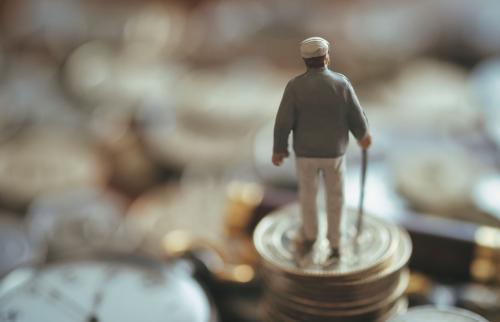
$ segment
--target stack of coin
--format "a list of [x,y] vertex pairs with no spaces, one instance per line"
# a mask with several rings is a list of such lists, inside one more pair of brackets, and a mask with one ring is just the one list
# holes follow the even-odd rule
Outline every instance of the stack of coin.
[[300,222],[300,215],[298,206],[292,206],[278,211],[262,220],[257,227],[254,236],[254,242],[262,261],[262,276],[266,289],[266,294],[263,305],[266,321],[280,322],[305,321],[364,321],[386,321],[390,316],[406,309],[407,303],[403,295],[408,283],[408,273],[406,266],[410,256],[412,246],[408,234],[397,227],[380,219],[370,216],[365,217],[363,230],[357,240],[346,231],[343,235],[340,259],[329,263],[325,259],[328,252],[328,244],[324,238],[326,225],[320,223],[320,236],[311,254],[300,259],[293,247],[293,236]]
[[440,322],[452,321],[457,322],[489,322],[477,314],[476,314],[466,310],[454,308],[443,308],[428,306],[424,306],[411,309],[406,313],[393,318],[388,322],[418,322],[422,321],[435,322],[433,321]]

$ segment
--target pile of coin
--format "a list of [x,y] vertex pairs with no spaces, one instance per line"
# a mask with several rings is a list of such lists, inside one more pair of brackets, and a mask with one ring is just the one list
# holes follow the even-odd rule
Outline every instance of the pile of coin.
[[[295,205],[283,209],[269,215],[259,223],[254,234],[254,242],[262,261],[262,278],[265,284],[266,294],[263,304],[264,317],[266,321],[278,322],[311,321],[340,321],[344,322],[355,321],[386,321],[389,317],[406,309],[407,303],[403,295],[408,283],[408,272],[406,265],[410,257],[412,246],[408,234],[394,225],[372,216],[365,216],[363,230],[358,239],[350,236],[348,229],[344,229],[340,259],[327,264],[328,244],[324,238],[326,231],[320,231],[320,235],[312,253],[304,258],[298,258],[294,249],[293,237],[300,223],[299,207]],[[320,228],[327,228],[320,220]],[[350,212],[347,216],[355,216]]]

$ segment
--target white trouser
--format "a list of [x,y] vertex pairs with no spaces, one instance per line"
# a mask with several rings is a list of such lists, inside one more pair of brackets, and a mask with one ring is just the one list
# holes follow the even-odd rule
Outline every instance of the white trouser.
[[345,167],[344,156],[336,158],[305,158],[301,157],[296,159],[299,188],[299,197],[302,214],[302,224],[299,233],[299,238],[312,241],[317,239],[318,231],[318,223],[316,198],[318,189],[318,180],[321,174],[324,180],[326,199],[327,225],[327,237],[330,243],[331,247],[338,248],[340,245],[340,229],[341,217],[344,211],[344,177]]

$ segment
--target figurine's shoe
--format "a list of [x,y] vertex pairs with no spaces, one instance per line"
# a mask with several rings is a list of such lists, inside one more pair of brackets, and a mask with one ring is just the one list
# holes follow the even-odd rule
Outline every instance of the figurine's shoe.
[[308,254],[312,251],[315,241],[316,240],[295,240],[294,243],[295,252],[295,256],[298,260],[302,259]]
[[329,266],[335,263],[340,261],[340,258],[341,256],[339,248],[332,248],[331,247],[329,256],[327,257],[324,264],[325,266]]

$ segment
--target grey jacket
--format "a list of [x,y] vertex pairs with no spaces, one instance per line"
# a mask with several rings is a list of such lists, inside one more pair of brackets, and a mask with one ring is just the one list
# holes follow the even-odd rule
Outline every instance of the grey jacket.
[[344,154],[348,143],[349,131],[359,140],[367,134],[368,126],[366,117],[352,86],[347,78],[343,75],[332,71],[326,68],[310,68],[307,72],[292,79],[287,85],[276,117],[274,131],[274,153],[283,153],[288,151],[288,138],[291,130],[293,133],[293,146],[296,156],[300,157],[323,158],[335,158]]

